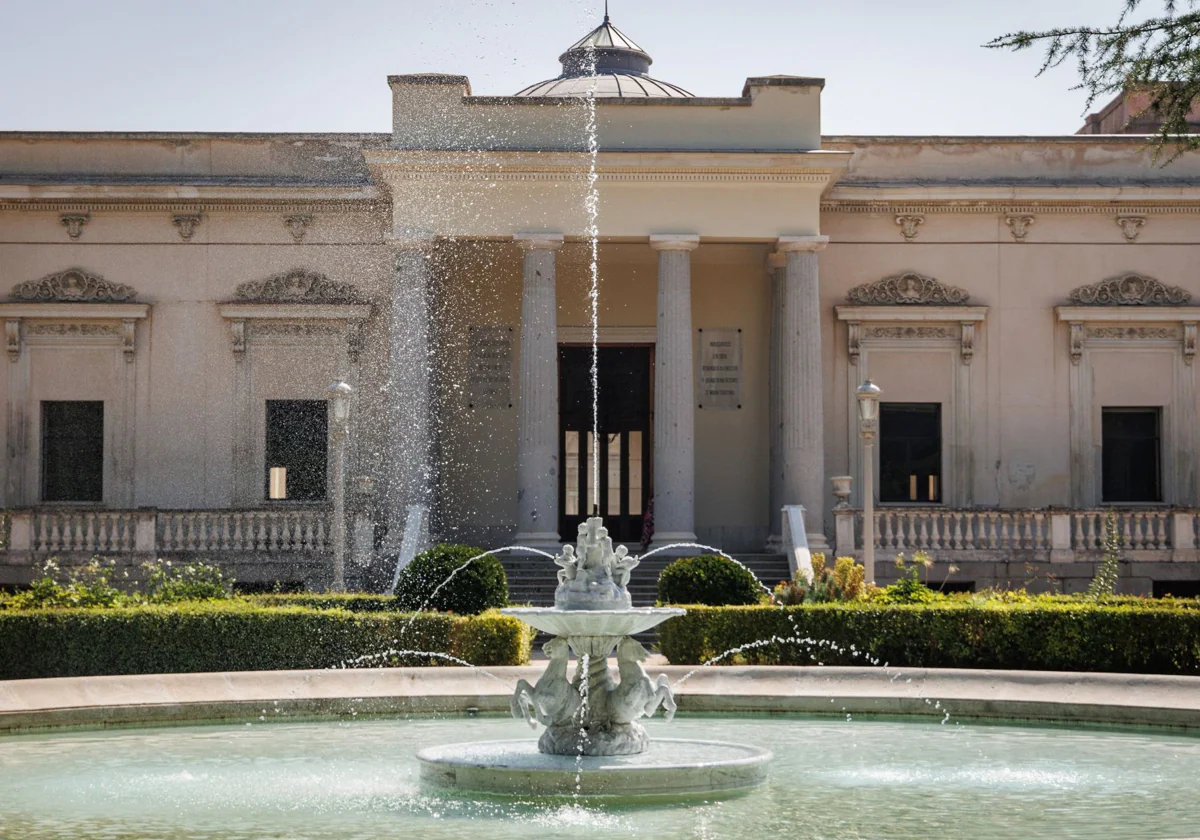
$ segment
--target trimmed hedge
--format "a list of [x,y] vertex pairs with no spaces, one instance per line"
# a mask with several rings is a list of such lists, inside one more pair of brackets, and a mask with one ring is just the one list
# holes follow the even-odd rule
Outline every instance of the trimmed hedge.
[[1180,674],[1200,675],[1200,610],[1185,602],[1096,603],[1078,601],[1045,603],[945,602],[916,605],[885,605],[866,603],[834,603],[785,607],[689,607],[686,615],[670,619],[659,628],[659,647],[672,664],[699,664],[741,645],[770,638],[825,640],[826,644],[772,642],[722,660],[723,664],[798,665],[869,665],[873,660],[894,666]]
[[239,601],[107,609],[56,609],[0,612],[0,679],[103,675],[451,664],[430,656],[399,656],[386,651],[398,649],[443,652],[481,666],[526,664],[529,660],[532,632],[523,622],[493,612],[469,617],[425,613],[414,615],[398,613],[354,613],[344,610],[320,610],[302,607],[266,608]]
[[489,609],[507,607],[509,603],[507,578],[502,563],[494,555],[484,554],[484,549],[458,545],[439,544],[418,554],[401,572],[395,590],[399,608],[413,611],[426,609],[466,614],[477,614]]
[[700,555],[677,559],[666,566],[659,576],[657,583],[658,600],[665,604],[748,605],[759,603],[764,599],[765,592],[753,573],[735,561],[718,555]]

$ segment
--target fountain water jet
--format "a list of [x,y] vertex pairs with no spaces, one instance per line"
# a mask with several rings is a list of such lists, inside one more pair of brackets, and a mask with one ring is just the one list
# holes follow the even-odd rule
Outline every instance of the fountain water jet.
[[[553,608],[510,608],[502,611],[554,636],[543,648],[551,661],[536,685],[520,680],[511,700],[512,716],[547,727],[537,743],[518,741],[487,742],[430,748],[418,752],[423,779],[439,785],[478,792],[545,795],[552,794],[671,795],[741,790],[763,782],[770,751],[736,744],[663,739],[652,743],[640,721],[663,707],[666,720],[672,719],[676,706],[668,679],[663,674],[653,681],[642,668],[649,653],[633,636],[685,611],[679,608],[633,608],[626,584],[639,560],[613,544],[600,516],[580,524],[577,544],[565,546],[555,558],[559,582]],[[614,682],[607,658],[615,651],[619,681]],[[578,657],[573,678],[568,679],[569,653]]]

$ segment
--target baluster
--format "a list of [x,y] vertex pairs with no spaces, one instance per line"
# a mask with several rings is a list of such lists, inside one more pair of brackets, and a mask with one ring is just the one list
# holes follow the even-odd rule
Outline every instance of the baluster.
[[229,542],[226,547],[238,551],[243,550],[242,545],[242,521],[243,517],[240,512],[235,512],[230,515],[229,530]]
[[950,526],[948,545],[951,550],[958,550],[960,547],[960,526],[961,514],[956,511],[952,511],[948,514],[949,518]]
[[269,542],[270,550],[279,550],[281,537],[280,532],[281,521],[283,517],[279,516],[270,516],[270,531]]
[[313,537],[313,520],[314,516],[311,511],[302,515],[300,526],[300,536],[298,540],[299,544],[297,550],[310,550],[315,548]]
[[35,535],[34,542],[35,549],[40,551],[46,549],[48,537],[48,527],[45,515],[39,514],[35,514],[34,523],[34,531]]
[[904,546],[909,549],[918,549],[916,537],[916,515],[910,512],[905,512],[902,517],[903,541]]
[[89,553],[93,553],[97,544],[97,538],[96,515],[93,511],[84,514],[83,520],[81,524],[82,544],[82,549]]
[[931,517],[927,514],[914,514],[914,538],[916,539],[918,547],[922,550],[927,550],[930,545],[930,535]]
[[882,524],[884,520],[882,514],[878,511],[872,514],[875,521],[873,531],[873,541],[877,549],[884,545],[883,539]]
[[254,531],[253,538],[253,546],[256,551],[262,551],[266,550],[265,537],[265,525],[264,521],[265,515],[261,512],[255,512],[252,514]]
[[114,536],[118,550],[125,552],[131,551],[134,547],[134,543],[132,536],[135,525],[135,515],[131,513],[126,513],[119,516],[114,525]]
[[1167,513],[1159,513],[1157,516],[1157,526],[1156,547],[1167,550],[1170,546],[1169,518]]
[[329,549],[328,536],[328,530],[326,526],[326,519],[324,515],[317,517],[317,546],[319,551],[324,552]]
[[876,515],[879,517],[881,526],[879,530],[882,541],[880,547],[885,548],[894,548],[892,540],[892,518],[890,514],[885,514],[881,513]]

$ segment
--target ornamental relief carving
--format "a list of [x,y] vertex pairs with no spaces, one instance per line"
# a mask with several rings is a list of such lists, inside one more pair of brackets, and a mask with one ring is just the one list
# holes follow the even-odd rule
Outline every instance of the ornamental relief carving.
[[40,324],[28,324],[25,328],[26,335],[37,336],[115,336],[123,334],[121,329],[115,324],[71,323],[44,323]]
[[280,323],[258,322],[253,322],[247,325],[250,335],[254,337],[281,336],[307,337],[312,336],[339,336],[344,334],[344,328],[330,324],[317,324],[284,322]]
[[1109,279],[1096,284],[1079,287],[1069,293],[1068,300],[1073,303],[1088,305],[1183,305],[1191,299],[1191,293],[1179,287],[1168,286],[1152,278],[1131,273]]
[[50,275],[35,281],[27,281],[14,286],[10,293],[10,298],[17,301],[56,302],[122,302],[132,300],[137,294],[131,286],[109,282],[82,269],[72,268],[60,273]]
[[1130,326],[1126,327],[1113,326],[1109,327],[1091,327],[1087,329],[1087,337],[1099,339],[1134,340],[1177,340],[1179,336],[1178,330],[1173,327],[1141,326],[1136,327]]
[[332,281],[324,274],[303,269],[294,269],[263,280],[244,283],[237,287],[234,294],[235,300],[251,302],[296,303],[362,303],[362,297],[357,288],[349,284],[343,284]]
[[952,305],[965,304],[970,295],[963,289],[947,285],[937,280],[911,272],[902,274],[852,288],[846,296],[851,304],[866,305]]
[[865,329],[865,337],[875,339],[940,339],[957,338],[956,331],[949,327],[929,326],[876,326]]

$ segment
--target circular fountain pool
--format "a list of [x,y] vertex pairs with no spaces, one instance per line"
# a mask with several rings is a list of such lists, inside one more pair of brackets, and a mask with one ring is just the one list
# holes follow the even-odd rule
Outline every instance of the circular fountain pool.
[[0,837],[25,840],[185,838],[192,840],[423,838],[647,837],[930,838],[1010,838],[1017,837],[1174,838],[1200,836],[1200,739],[1182,736],[1062,729],[774,717],[693,717],[648,724],[653,736],[728,740],[771,749],[775,756],[767,783],[737,797],[676,803],[615,798],[502,799],[441,792],[422,783],[415,753],[433,743],[530,737],[524,723],[496,718],[379,720],[318,723],[266,723],[16,736],[0,739]]

